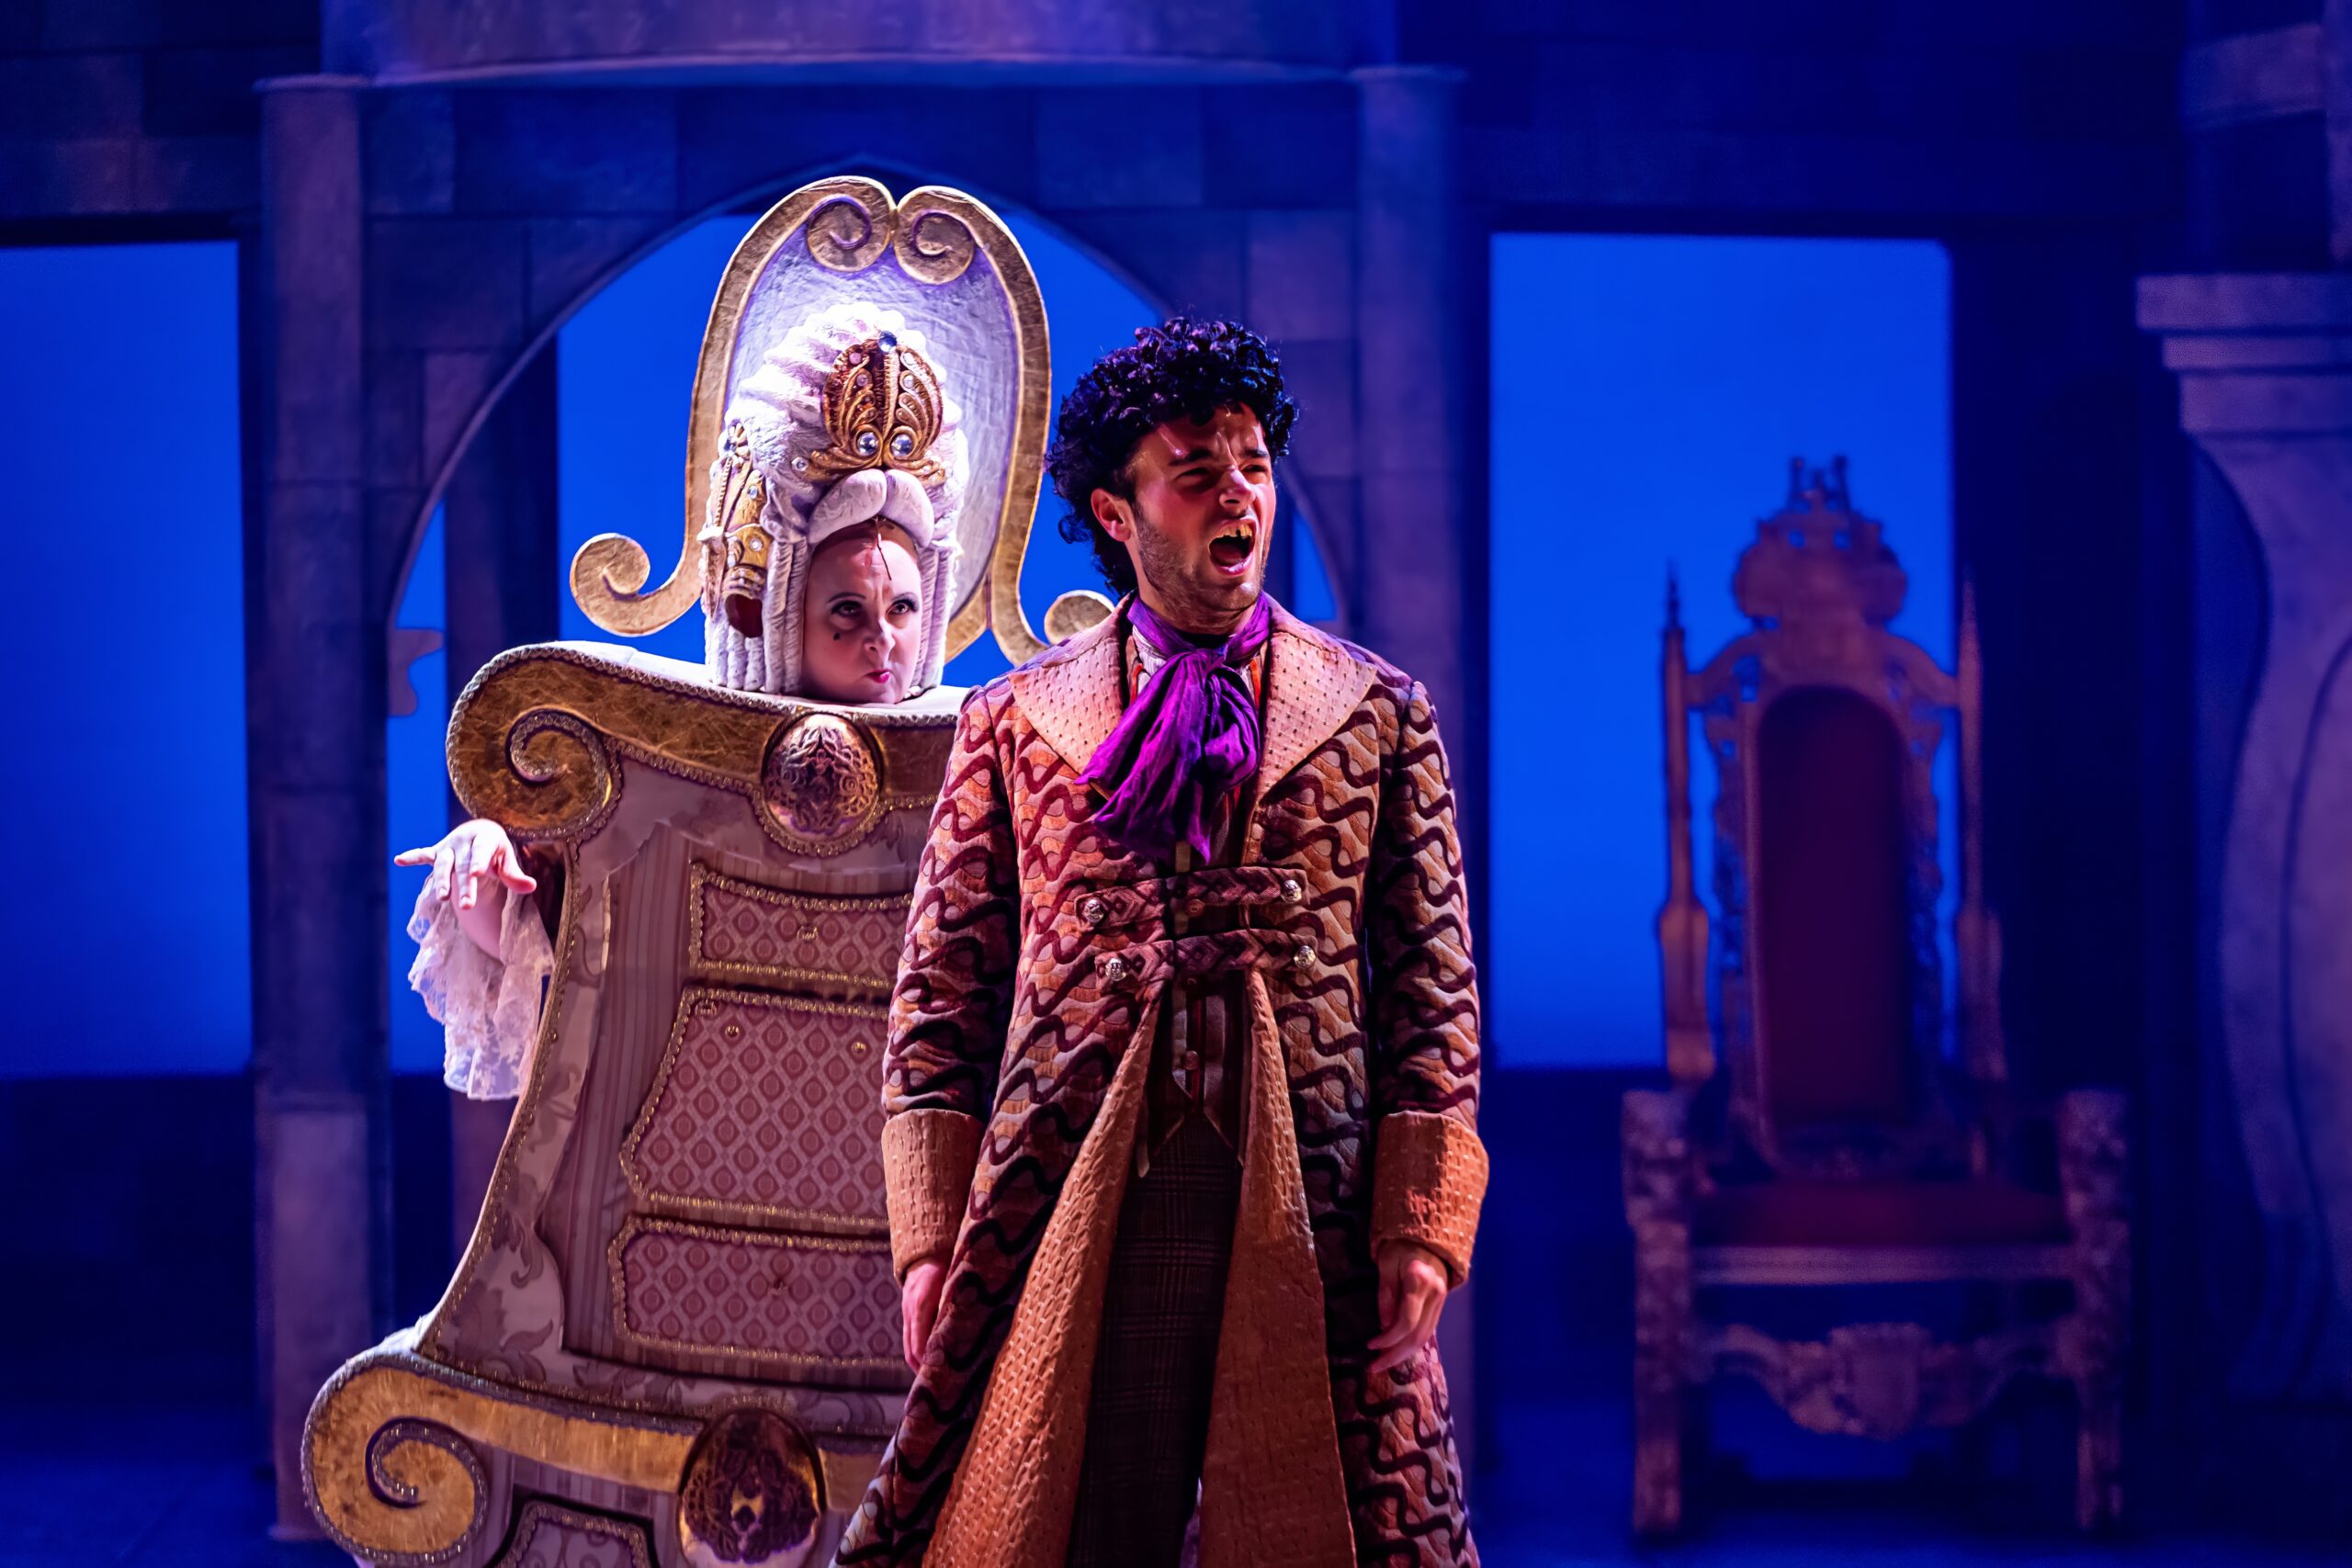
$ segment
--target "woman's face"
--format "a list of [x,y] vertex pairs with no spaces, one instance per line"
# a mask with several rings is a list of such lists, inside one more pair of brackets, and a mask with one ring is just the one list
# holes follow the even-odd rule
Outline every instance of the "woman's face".
[[919,579],[913,556],[904,543],[881,530],[861,527],[846,531],[820,547],[811,562],[802,625],[802,660],[806,694],[826,701],[854,704],[898,703],[910,695],[920,654],[922,607]]

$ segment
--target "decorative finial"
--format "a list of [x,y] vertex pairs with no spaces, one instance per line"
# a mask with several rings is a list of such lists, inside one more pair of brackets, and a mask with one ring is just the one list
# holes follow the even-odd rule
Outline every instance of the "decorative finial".
[[1669,631],[1680,628],[1679,611],[1679,576],[1676,565],[1670,560],[1668,566],[1667,594],[1667,626]]

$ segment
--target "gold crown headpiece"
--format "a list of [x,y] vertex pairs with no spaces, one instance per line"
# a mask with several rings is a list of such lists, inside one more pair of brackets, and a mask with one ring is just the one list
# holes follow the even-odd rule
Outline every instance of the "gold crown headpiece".
[[845,348],[826,378],[822,389],[822,414],[830,444],[808,457],[807,471],[811,478],[828,481],[863,468],[903,469],[926,486],[939,481],[944,470],[929,450],[942,431],[945,402],[936,371],[920,352],[901,344],[896,333],[887,331]]

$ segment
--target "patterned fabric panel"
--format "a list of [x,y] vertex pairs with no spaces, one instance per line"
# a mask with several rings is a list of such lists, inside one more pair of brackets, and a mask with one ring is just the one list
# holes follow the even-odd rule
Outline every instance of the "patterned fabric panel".
[[693,867],[688,909],[690,966],[697,977],[880,999],[887,997],[894,979],[909,908],[908,896],[852,897],[785,892],[718,874],[698,863]]
[[496,1568],[652,1568],[653,1560],[642,1531],[634,1524],[574,1510],[543,1500],[533,1500],[521,1510],[510,1550],[497,1560]]
[[884,1371],[903,1368],[899,1291],[887,1242],[779,1235],[653,1220],[631,1220],[616,1240],[611,1255],[617,1327],[623,1337],[644,1347],[740,1358],[797,1371]]
[[620,1159],[632,1190],[641,1201],[708,1217],[820,1226],[877,1236],[887,1231],[880,1154],[884,1009],[750,992],[690,987],[682,994],[668,1051]]

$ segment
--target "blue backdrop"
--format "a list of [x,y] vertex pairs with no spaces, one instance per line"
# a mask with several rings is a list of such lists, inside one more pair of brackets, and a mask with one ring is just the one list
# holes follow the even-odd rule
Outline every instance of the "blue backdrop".
[[8,823],[6,897],[0,900],[0,974],[9,1002],[0,1036],[0,1077],[239,1069],[251,1055],[243,713],[242,541],[234,245],[208,243],[0,250],[0,493],[16,607],[0,620],[9,765],[0,776],[0,819]]
[[[1932,242],[1545,234],[1497,236],[1492,252],[1490,655],[1492,696],[1490,912],[1481,937],[1492,1059],[1510,1066],[1643,1064],[1663,1060],[1655,921],[1666,887],[1658,641],[1668,565],[1680,569],[1689,658],[1697,664],[1746,626],[1728,593],[1736,557],[1785,494],[1787,459],[1849,455],[1854,504],[1880,521],[1912,584],[1899,629],[1949,666],[1951,648],[1949,263]],[[1710,766],[1693,752],[1701,894],[1711,887],[1706,810],[1714,788]]]

